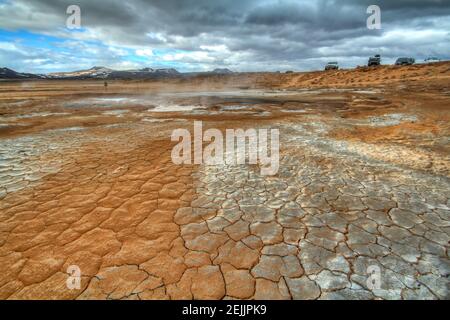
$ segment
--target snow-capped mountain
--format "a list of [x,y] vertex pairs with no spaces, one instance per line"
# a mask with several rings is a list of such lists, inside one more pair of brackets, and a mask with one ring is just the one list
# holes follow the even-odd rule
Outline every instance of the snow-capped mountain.
[[177,70],[170,68],[162,69],[145,68],[141,69],[131,70],[118,71],[114,71],[109,74],[107,78],[110,79],[147,79],[164,78],[180,76],[181,75]]
[[108,75],[114,71],[114,70],[108,68],[95,66],[95,67],[86,70],[82,70],[70,72],[65,72],[51,73],[47,75],[51,78],[107,78]]
[[159,69],[147,68],[132,70],[115,70],[104,67],[94,67],[87,70],[83,70],[71,72],[62,72],[49,74],[49,77],[53,78],[64,79],[109,79],[148,79],[166,77],[172,76],[176,76],[180,74],[177,70],[173,69]]
[[214,69],[211,73],[218,74],[233,74],[233,71],[229,70],[231,69],[225,68],[218,68]]
[[103,79],[107,80],[120,79],[158,79],[180,77],[186,77],[200,75],[221,75],[234,74],[231,70],[224,68],[206,72],[201,72],[181,73],[172,68],[161,68],[157,69],[146,67],[146,68],[130,70],[116,70],[100,66],[96,66],[89,69],[67,72],[60,72],[45,74],[39,74],[19,73],[13,70],[6,68],[0,68],[0,79],[71,79],[75,80],[90,79]]

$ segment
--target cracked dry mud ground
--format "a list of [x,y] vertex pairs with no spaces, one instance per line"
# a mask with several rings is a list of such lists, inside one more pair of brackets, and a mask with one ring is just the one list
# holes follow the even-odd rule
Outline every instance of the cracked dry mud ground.
[[[314,92],[287,98],[278,93],[268,101],[246,102],[244,108],[226,108],[237,104],[242,97],[221,99],[219,95],[199,99],[205,111],[154,113],[138,106],[124,113],[105,114],[103,105],[85,109],[66,106],[69,99],[51,97],[23,105],[15,101],[3,102],[3,115],[16,115],[0,139],[0,298],[5,299],[448,299],[450,208],[448,92],[438,86],[433,92],[410,94],[410,88],[402,92],[379,88],[377,92],[337,91]],[[244,127],[279,128],[281,149],[280,170],[276,176],[261,176],[257,166],[180,166],[172,164],[170,134],[174,128],[192,128],[193,119],[202,119],[206,126],[223,129]],[[66,286],[69,265],[79,265],[82,274],[81,289],[69,290]],[[367,288],[368,266],[379,266],[381,273],[381,289]],[[16,117],[30,110],[38,114],[32,118]],[[195,96],[182,98],[187,103],[197,103]]]

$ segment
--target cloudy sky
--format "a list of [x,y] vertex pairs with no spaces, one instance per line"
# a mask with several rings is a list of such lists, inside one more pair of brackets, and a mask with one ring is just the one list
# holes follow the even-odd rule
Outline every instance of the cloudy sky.
[[[399,56],[413,56],[419,61],[429,56],[436,56],[442,59],[450,59],[450,0],[286,0],[77,0],[0,0],[0,67],[8,67],[21,72],[37,72],[42,73],[83,69],[95,66],[103,66],[119,69],[128,69],[144,67],[173,67],[183,72],[208,70],[226,67],[236,71],[312,70],[322,68],[327,61],[339,61],[342,67],[352,67],[366,63],[369,56],[380,53],[384,63],[391,63]],[[366,26],[367,6],[377,4],[381,9],[381,30],[369,30]],[[81,29],[67,29],[67,6],[76,4],[81,8]]]

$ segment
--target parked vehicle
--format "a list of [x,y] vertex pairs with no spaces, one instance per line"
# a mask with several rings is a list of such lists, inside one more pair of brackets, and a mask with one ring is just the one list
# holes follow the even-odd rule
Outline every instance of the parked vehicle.
[[405,57],[401,57],[396,60],[395,65],[411,65],[415,63],[415,59],[413,58]]
[[428,63],[439,62],[440,60],[439,58],[435,57],[429,57],[425,59],[424,62]]
[[371,66],[377,66],[381,64],[381,56],[378,54],[374,56],[369,58],[368,63],[369,68]]
[[338,62],[328,62],[326,66],[325,65],[325,70],[338,70],[339,68]]

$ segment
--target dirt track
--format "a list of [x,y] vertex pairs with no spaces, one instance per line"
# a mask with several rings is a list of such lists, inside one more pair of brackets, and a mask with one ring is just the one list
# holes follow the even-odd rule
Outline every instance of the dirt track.
[[[450,212],[450,62],[398,68],[391,67],[297,74],[250,74],[157,82],[112,81],[106,90],[101,81],[0,82],[0,299],[220,299],[225,298],[254,299],[448,299]],[[256,166],[225,166],[174,165],[171,160],[170,134],[175,127],[191,129],[194,120],[202,120],[206,128],[279,128],[281,149],[280,170],[276,176],[261,176]],[[81,289],[69,290],[66,286],[69,265],[78,265],[82,274]],[[381,272],[381,289],[367,288],[368,266],[378,266]]]

